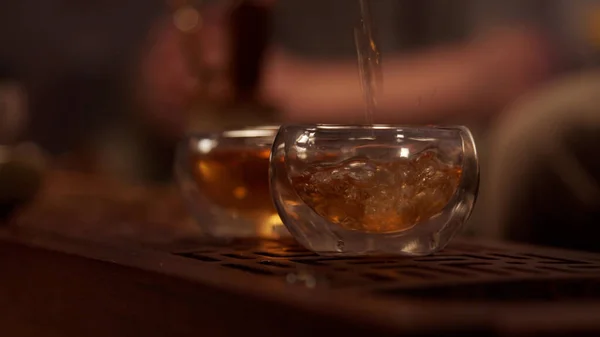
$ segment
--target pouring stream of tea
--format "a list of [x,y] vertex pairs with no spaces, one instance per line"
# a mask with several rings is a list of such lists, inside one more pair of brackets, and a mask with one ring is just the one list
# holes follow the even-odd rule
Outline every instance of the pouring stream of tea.
[[377,107],[377,94],[381,91],[382,87],[381,56],[374,38],[373,23],[369,0],[359,0],[361,19],[359,24],[354,31],[358,59],[358,63],[360,82],[366,105],[365,116],[367,126],[373,124],[373,116]]

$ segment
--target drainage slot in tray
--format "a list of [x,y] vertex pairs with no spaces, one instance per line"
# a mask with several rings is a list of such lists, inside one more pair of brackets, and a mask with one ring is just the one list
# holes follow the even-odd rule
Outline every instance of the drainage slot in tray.
[[454,256],[450,257],[451,256],[446,257],[444,256],[440,256],[438,257],[433,257],[417,258],[413,259],[414,261],[421,262],[440,262],[461,261],[467,261],[469,260],[463,257]]
[[264,256],[265,257],[282,258],[286,258],[305,257],[317,257],[318,255],[308,252],[282,252],[280,253],[276,252],[272,252],[258,251],[260,252],[255,252],[256,255]]
[[324,264],[320,262],[322,261],[311,259],[292,259],[289,261],[296,263],[308,265],[321,266],[325,265]]
[[515,255],[511,255],[502,253],[492,253],[488,255],[494,256],[499,258],[508,259],[525,260],[529,259],[528,258],[520,256]]
[[222,256],[228,257],[233,259],[246,260],[252,260],[256,258],[242,254],[226,253],[228,254],[222,254]]
[[267,275],[272,276],[277,275],[273,272],[268,270],[257,268],[252,267],[250,266],[238,264],[222,264],[222,266],[247,272],[260,275]]
[[283,268],[290,268],[293,267],[287,264],[275,261],[265,260],[263,260],[258,262],[259,264],[269,266]]
[[220,261],[219,259],[208,256],[195,253],[185,253],[181,254],[177,254],[183,257],[189,258],[205,262],[216,262]]
[[361,274],[361,276],[375,282],[384,282],[395,281],[398,279],[397,278],[390,276],[378,273],[368,272],[369,273],[365,273]]
[[544,272],[540,270],[528,268],[511,266],[507,266],[502,269],[508,270],[513,272],[522,273],[539,275],[540,274],[544,274]]
[[556,264],[589,264],[589,262],[584,261],[574,260],[548,256],[537,254],[522,254],[524,255],[535,258],[540,259],[539,263]]

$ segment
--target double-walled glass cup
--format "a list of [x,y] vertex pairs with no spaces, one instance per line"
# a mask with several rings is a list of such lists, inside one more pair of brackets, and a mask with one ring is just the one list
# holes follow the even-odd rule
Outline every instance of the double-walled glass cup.
[[275,205],[284,224],[295,238],[308,249],[322,255],[355,255],[394,254],[418,256],[432,254],[446,246],[470,215],[475,203],[479,181],[479,167],[475,145],[470,131],[464,127],[411,127],[388,125],[360,126],[325,125],[290,125],[281,127],[273,144],[270,166],[270,188]]
[[269,156],[278,126],[261,126],[241,129],[196,134],[187,137],[178,147],[175,169],[176,177],[189,208],[199,224],[208,236],[223,238],[257,237],[268,238],[278,238],[289,234],[283,225],[273,205],[269,190]]

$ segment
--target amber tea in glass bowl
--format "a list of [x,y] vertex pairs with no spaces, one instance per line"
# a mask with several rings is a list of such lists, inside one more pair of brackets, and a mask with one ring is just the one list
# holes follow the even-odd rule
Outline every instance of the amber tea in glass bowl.
[[302,200],[319,215],[345,229],[377,233],[395,232],[410,229],[422,220],[431,218],[442,211],[456,190],[460,181],[461,173],[460,167],[443,163],[435,152],[427,151],[417,155],[412,159],[399,158],[395,160],[369,160],[365,158],[352,159],[331,165],[314,165],[301,172],[290,177],[293,186]]
[[282,224],[270,196],[268,175],[271,146],[278,129],[276,126],[262,126],[221,132],[205,133],[190,136],[179,146],[175,170],[178,181],[190,209],[200,225],[209,236],[228,238],[250,237],[277,238],[290,235]]
[[464,127],[413,127],[386,125],[364,126],[320,125],[282,126],[274,142],[270,164],[271,194],[281,217],[292,235],[304,246],[322,255],[426,255],[434,253],[446,245],[469,217],[475,203],[479,180],[479,167],[474,141],[468,129]]

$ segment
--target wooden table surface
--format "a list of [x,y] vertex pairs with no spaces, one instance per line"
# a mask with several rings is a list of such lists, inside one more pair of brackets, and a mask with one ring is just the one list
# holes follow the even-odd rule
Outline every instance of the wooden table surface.
[[65,183],[48,184],[36,201],[0,229],[0,336],[235,336],[304,336],[319,333],[353,336],[536,336],[600,336],[600,255],[536,247],[461,240],[437,256],[424,258],[335,259],[319,257],[290,242],[261,240],[218,245],[206,242],[178,203],[176,193],[169,187],[148,190],[144,188],[125,188],[105,182],[86,185],[85,181],[76,181],[70,186]]

